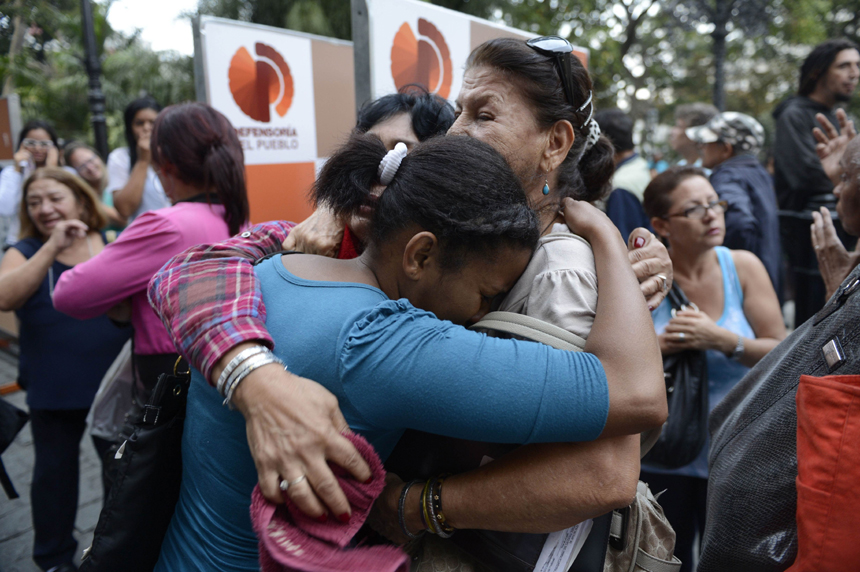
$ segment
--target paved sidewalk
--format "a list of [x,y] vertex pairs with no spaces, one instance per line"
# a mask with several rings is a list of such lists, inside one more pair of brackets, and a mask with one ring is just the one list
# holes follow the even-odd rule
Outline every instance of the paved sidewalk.
[[[39,572],[38,568],[32,560],[33,532],[30,509],[30,488],[34,458],[34,454],[29,422],[2,456],[8,473],[21,498],[9,501],[0,488],[0,572]],[[78,540],[79,553],[90,544],[101,506],[102,498],[100,464],[91,440],[85,435],[82,445],[79,503],[75,535]],[[17,376],[17,359],[0,350],[0,386],[13,382]],[[26,394],[22,391],[2,397],[18,407],[27,409],[25,402]]]

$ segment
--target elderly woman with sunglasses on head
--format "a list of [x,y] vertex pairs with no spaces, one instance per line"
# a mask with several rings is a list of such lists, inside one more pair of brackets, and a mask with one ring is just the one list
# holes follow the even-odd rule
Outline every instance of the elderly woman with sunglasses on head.
[[5,167],[0,174],[0,216],[12,217],[6,239],[4,248],[8,248],[18,242],[20,225],[18,219],[18,208],[21,201],[21,190],[23,181],[38,168],[45,167],[56,167],[59,163],[59,156],[56,132],[50,123],[40,120],[31,120],[24,125],[20,133],[18,147],[13,157],[15,164]]
[[[601,137],[592,116],[591,80],[581,63],[571,55],[571,46],[562,38],[545,38],[534,41],[494,40],[481,45],[470,57],[458,103],[458,118],[448,133],[469,135],[489,143],[506,158],[525,190],[530,205],[538,214],[543,238],[531,263],[502,308],[534,315],[587,338],[593,321],[597,298],[594,258],[589,245],[567,230],[559,213],[563,198],[598,199],[607,191],[614,170],[611,146]],[[639,467],[639,435],[632,435],[586,443],[522,448],[506,462],[491,463],[478,478],[452,479],[449,483],[463,514],[471,515],[466,527],[531,532],[558,530],[627,503],[634,495]],[[189,253],[171,263],[150,288],[151,299],[183,351],[214,382],[231,358],[250,345],[272,341],[260,317],[264,311],[250,264],[235,257],[256,258],[277,249],[290,224],[269,223],[247,237]],[[285,372],[247,377],[232,399],[245,416],[264,494],[273,501],[280,497],[279,476],[301,472],[308,474],[302,486],[288,489],[291,499],[314,517],[328,509],[338,515],[348,510],[347,501],[317,458],[321,455],[349,469],[360,479],[368,474],[338,433],[346,427],[332,397],[313,383]],[[639,229],[631,237],[631,260],[650,305],[657,305],[671,280],[671,265],[663,247]],[[239,281],[215,292],[206,280],[194,280],[194,292],[218,303],[206,309],[180,298],[170,284],[191,274],[201,278],[202,273]],[[539,487],[510,496],[507,487],[486,487],[493,478],[540,482],[552,473],[558,487]],[[637,387],[637,398],[644,409],[666,412],[663,388]],[[395,486],[387,496],[395,498],[401,490]],[[271,436],[285,436],[279,444]],[[619,338],[636,332],[618,332]],[[241,302],[232,303],[237,291]],[[499,519],[498,510],[508,511]]]
[[[643,205],[654,229],[668,243],[675,274],[675,283],[695,306],[674,312],[666,300],[652,314],[663,356],[689,349],[706,351],[710,408],[714,408],[748,371],[785,337],[786,332],[776,294],[763,263],[753,253],[742,250],[730,250],[722,246],[725,233],[724,213],[729,205],[721,201],[702,170],[694,167],[673,167],[656,177],[645,190]],[[693,462],[679,469],[665,470],[644,466],[642,477],[655,491],[667,489],[660,502],[677,535],[676,554],[684,564],[683,570],[691,570],[693,546],[697,528],[701,538],[704,531],[709,447],[705,446]]]

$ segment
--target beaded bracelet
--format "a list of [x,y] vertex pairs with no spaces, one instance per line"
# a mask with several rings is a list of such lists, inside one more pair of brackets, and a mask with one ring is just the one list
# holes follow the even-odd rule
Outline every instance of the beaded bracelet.
[[455,532],[455,529],[449,525],[442,511],[441,494],[442,490],[442,486],[447,475],[441,475],[436,477],[436,479],[431,487],[431,502],[432,510],[439,528],[450,536]]
[[226,388],[229,387],[228,380],[234,373],[239,364],[251,357],[258,354],[271,351],[266,347],[261,345],[257,345],[250,348],[245,349],[238,354],[229,362],[220,375],[216,385],[217,390],[222,396],[226,396]]
[[436,508],[441,509],[441,487],[436,485],[442,476],[429,479],[425,485],[422,495],[422,506],[425,511],[426,517],[430,524],[429,531],[443,538],[450,538],[453,534],[455,530],[447,524],[444,515],[440,515]]
[[280,365],[286,368],[285,363],[270,352],[252,357],[242,363],[234,380],[227,390],[223,405],[229,405],[232,410],[232,397],[240,383],[253,371],[263,366],[275,363]]
[[428,479],[425,483],[420,499],[422,521],[427,531],[433,534],[437,534],[437,530],[435,527],[435,523],[429,513],[430,508],[428,506],[427,499],[429,496],[428,492],[431,482],[432,481]]
[[420,538],[427,530],[421,530],[418,534],[414,534],[409,531],[406,525],[405,518],[405,504],[408,492],[412,486],[421,482],[420,479],[416,479],[405,485],[401,492],[398,509],[398,519],[402,532],[408,537],[412,539]]

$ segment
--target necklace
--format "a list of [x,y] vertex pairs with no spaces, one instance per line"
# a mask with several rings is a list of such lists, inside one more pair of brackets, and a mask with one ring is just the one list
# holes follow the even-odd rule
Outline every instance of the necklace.
[[[48,270],[49,286],[49,295],[52,302],[54,298],[54,287],[55,285],[53,269],[53,261]],[[90,259],[93,258],[93,252],[91,242],[88,234],[85,239],[87,244]]]

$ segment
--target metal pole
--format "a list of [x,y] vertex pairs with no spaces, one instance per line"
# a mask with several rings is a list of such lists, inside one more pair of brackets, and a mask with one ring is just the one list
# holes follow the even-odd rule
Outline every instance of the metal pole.
[[356,108],[359,109],[371,100],[372,96],[371,89],[371,75],[369,25],[368,9],[365,0],[351,0],[352,24],[352,32],[354,63],[355,91]]
[[95,148],[103,159],[107,159],[108,149],[107,129],[105,117],[105,96],[101,89],[100,75],[101,69],[96,46],[96,40],[94,31],[92,9],[90,0],[81,0],[81,9],[85,56],[85,63],[89,81],[88,99],[94,136]]

